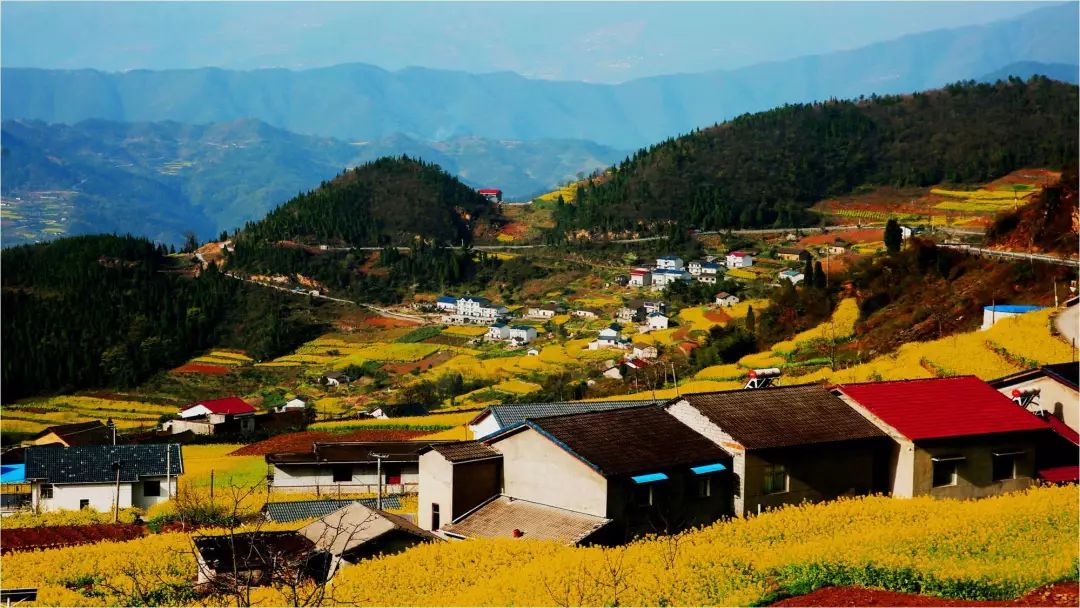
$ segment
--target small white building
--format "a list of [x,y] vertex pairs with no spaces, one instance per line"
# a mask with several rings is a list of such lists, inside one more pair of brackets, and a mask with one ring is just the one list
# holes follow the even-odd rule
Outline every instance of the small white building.
[[646,314],[655,312],[666,313],[666,303],[660,300],[644,301],[642,306]]
[[177,477],[184,472],[182,450],[180,444],[62,446],[57,444],[41,446],[28,446],[25,453],[26,479],[31,486],[31,502],[34,510],[41,511],[92,509],[99,511],[110,511],[116,503],[121,509],[133,507],[145,508],[167,500],[176,493]]
[[648,314],[647,319],[647,324],[650,330],[661,330],[669,328],[669,318],[663,314],[658,312]]
[[656,346],[643,343],[634,343],[633,346],[632,357],[640,359],[653,359],[658,357],[658,350]]
[[572,311],[571,314],[576,317],[593,320],[598,319],[602,313],[600,310],[593,308],[580,308]]
[[190,431],[196,434],[207,435],[225,433],[249,433],[255,429],[255,408],[238,397],[229,397],[193,403],[178,412],[180,418],[166,421],[161,428],[174,434]]
[[753,265],[753,258],[750,253],[742,251],[734,251],[727,254],[726,259],[726,266],[728,269],[743,268],[749,267]]
[[593,350],[609,348],[629,348],[630,342],[621,336],[620,332],[621,328],[618,324],[613,324],[599,331],[597,340],[589,343],[589,348]]
[[454,296],[445,295],[437,297],[435,305],[438,310],[446,312],[456,312],[458,298]]
[[633,268],[630,272],[629,285],[633,287],[643,287],[651,284],[651,270],[644,268]]
[[902,240],[906,240],[912,237],[924,233],[924,227],[919,227],[907,225],[900,225],[901,236]]
[[279,413],[290,411],[304,410],[307,406],[306,402],[303,399],[295,398],[288,401],[283,405],[275,409]]
[[544,319],[550,319],[556,316],[558,307],[554,304],[545,304],[540,306],[528,307],[525,317]]
[[652,273],[652,282],[654,290],[661,289],[677,281],[683,281],[690,280],[692,277],[689,272],[679,269],[658,269]]
[[715,304],[724,307],[729,307],[739,303],[740,299],[735,295],[725,292],[718,292],[715,297]]
[[509,327],[509,340],[517,344],[526,344],[536,339],[538,334],[536,328],[526,325],[515,325]]
[[662,256],[656,259],[656,269],[684,270],[684,262],[679,256]]
[[[269,483],[272,490],[321,494],[346,493],[376,493],[379,487],[380,475],[384,494],[398,494],[416,491],[418,480],[418,450],[423,446],[417,442],[397,441],[365,442],[314,443],[310,452],[286,452],[266,455],[265,460],[271,468]],[[383,456],[380,463],[377,454]]]
[[508,325],[504,323],[497,323],[489,327],[486,337],[491,340],[507,340],[510,336],[510,329]]
[[802,272],[795,270],[786,270],[779,273],[778,278],[780,280],[785,280],[790,282],[794,285],[804,280],[804,276]]
[[717,283],[718,279],[716,274],[701,274],[697,276],[696,275],[695,280],[702,283],[715,285]]

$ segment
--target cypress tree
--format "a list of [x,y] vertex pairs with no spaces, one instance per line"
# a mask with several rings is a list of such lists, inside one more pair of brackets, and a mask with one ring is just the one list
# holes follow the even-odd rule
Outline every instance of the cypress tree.
[[884,233],[884,242],[887,250],[890,255],[895,255],[900,251],[902,240],[902,234],[898,223],[894,218],[890,218],[887,222]]
[[827,278],[820,261],[815,263],[814,281],[814,285],[816,288],[823,289],[826,287]]

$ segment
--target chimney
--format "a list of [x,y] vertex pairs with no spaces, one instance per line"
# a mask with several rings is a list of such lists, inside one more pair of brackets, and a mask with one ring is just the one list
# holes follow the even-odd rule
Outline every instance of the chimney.
[[768,388],[776,380],[780,377],[782,371],[778,368],[764,368],[762,369],[753,369],[748,374],[748,381],[743,389],[755,389]]

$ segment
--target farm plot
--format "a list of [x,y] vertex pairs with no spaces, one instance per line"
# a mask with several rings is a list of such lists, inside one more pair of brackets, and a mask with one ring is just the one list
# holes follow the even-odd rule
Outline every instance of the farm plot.
[[85,396],[63,396],[43,399],[31,399],[4,407],[3,416],[0,426],[4,432],[19,433],[36,433],[49,426],[96,420],[104,422],[110,417],[118,427],[123,430],[151,427],[157,424],[159,418],[163,415],[176,413],[175,405],[157,404],[134,401]]

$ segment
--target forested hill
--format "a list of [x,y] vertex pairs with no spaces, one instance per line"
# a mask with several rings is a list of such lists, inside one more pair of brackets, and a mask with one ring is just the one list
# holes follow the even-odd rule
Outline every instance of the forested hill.
[[1059,167],[1076,159],[1078,142],[1078,87],[1038,77],[1025,82],[1015,79],[994,84],[959,83],[940,90],[904,96],[873,97],[857,101],[832,101],[809,105],[788,105],[767,112],[752,114],[652,146],[620,164],[606,181],[577,191],[577,203],[560,207],[557,232],[578,229],[599,233],[657,231],[672,220],[703,229],[784,225],[814,221],[806,209],[820,199],[850,192],[863,185],[925,186],[944,182],[979,183],[1023,167]]
[[17,246],[0,252],[3,269],[0,308],[2,403],[30,395],[88,387],[123,387],[133,385],[159,370],[181,364],[195,352],[217,343],[249,349],[256,358],[271,357],[303,340],[319,329],[290,315],[288,296],[228,279],[212,268],[193,279],[176,266],[183,261],[167,255],[163,248],[141,238],[102,235],[64,238],[45,244]]
[[262,221],[246,224],[238,240],[238,244],[265,244],[288,240],[309,244],[352,245],[357,246],[412,242],[417,236],[441,243],[471,241],[472,226],[489,216],[491,204],[475,191],[435,165],[403,156],[398,158],[382,158],[352,169],[308,192],[292,199],[270,212]]

